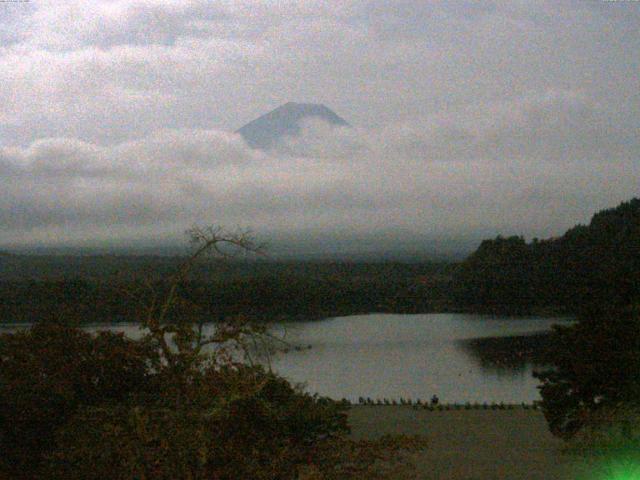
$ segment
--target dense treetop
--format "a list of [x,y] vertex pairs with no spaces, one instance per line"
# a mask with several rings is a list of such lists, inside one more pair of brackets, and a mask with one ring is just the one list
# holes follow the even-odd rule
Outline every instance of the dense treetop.
[[485,310],[501,312],[524,313],[549,309],[574,313],[591,305],[603,303],[628,306],[640,297],[640,199],[635,198],[616,207],[596,213],[588,225],[579,225],[569,230],[562,237],[543,240],[536,239],[528,243],[521,237],[498,237],[493,240],[485,240],[474,253],[461,264],[456,275],[455,303],[467,310]]

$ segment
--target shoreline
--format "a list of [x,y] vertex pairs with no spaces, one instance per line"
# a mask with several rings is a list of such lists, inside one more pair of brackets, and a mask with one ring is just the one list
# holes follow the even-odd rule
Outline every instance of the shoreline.
[[549,433],[543,414],[539,410],[517,407],[511,409],[433,410],[412,407],[407,405],[386,406],[356,405],[349,408],[348,417],[352,430],[351,437],[355,439],[375,439],[387,434],[421,435],[427,438],[427,449],[410,457],[417,469],[415,479],[485,480],[575,480],[593,472],[594,466],[584,459],[563,452],[564,442]]

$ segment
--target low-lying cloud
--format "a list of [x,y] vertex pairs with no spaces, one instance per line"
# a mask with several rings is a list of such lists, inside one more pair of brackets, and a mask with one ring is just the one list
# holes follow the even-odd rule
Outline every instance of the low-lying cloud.
[[611,120],[607,111],[572,92],[549,92],[539,97],[527,97],[513,103],[458,110],[412,122],[368,130],[337,127],[315,121],[303,125],[301,136],[285,138],[277,148],[268,152],[250,149],[238,134],[214,130],[161,130],[137,140],[106,146],[65,138],[39,140],[26,147],[7,147],[0,150],[0,170],[5,180],[0,201],[1,242],[5,244],[46,242],[80,244],[103,243],[115,239],[178,241],[184,229],[195,223],[250,227],[264,236],[295,235],[321,238],[329,234],[387,236],[392,232],[408,238],[472,238],[488,232],[550,236],[578,221],[585,221],[595,207],[609,206],[636,193],[640,167],[634,155],[640,145],[623,129],[602,129]]
[[[634,2],[503,2],[347,1],[193,0],[33,0],[0,6],[0,246],[182,241],[182,231],[195,223],[251,227],[259,235],[318,245],[342,240],[357,250],[366,241],[369,249],[404,241],[419,246],[431,238],[476,240],[497,233],[544,237],[559,234],[577,222],[587,222],[593,212],[639,194],[640,64],[640,10]],[[304,125],[300,137],[287,137],[271,152],[252,151],[233,130],[287,101],[325,103],[355,128],[338,128],[312,121]]]

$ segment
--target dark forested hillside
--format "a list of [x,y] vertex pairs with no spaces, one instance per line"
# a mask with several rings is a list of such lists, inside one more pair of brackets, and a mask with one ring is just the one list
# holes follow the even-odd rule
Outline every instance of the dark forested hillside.
[[497,238],[493,240],[485,240],[475,252],[459,266],[455,279],[454,295],[456,304],[465,309],[499,312],[524,313],[545,311],[572,312],[594,305],[628,305],[640,299],[640,199],[635,198],[612,209],[604,210],[594,215],[589,225],[579,225],[569,230],[561,237],[527,243],[522,237]]
[[[270,261],[201,262],[181,286],[182,296],[194,304],[209,318],[241,314],[271,318],[300,316],[304,318],[372,312],[412,312],[459,311],[516,314],[572,314],[594,305],[625,306],[640,300],[640,199],[633,199],[615,208],[596,213],[588,225],[577,225],[558,238],[527,242],[521,237],[500,237],[483,241],[477,250],[460,264],[428,263],[274,262]],[[183,257],[123,256],[50,256],[0,255],[0,320],[5,321],[32,321],[47,315],[72,313],[82,321],[100,321],[129,318],[137,302],[129,293],[139,287],[141,281],[149,281],[162,291],[162,280],[176,270]]]
[[[180,296],[190,302],[208,319],[240,314],[263,318],[307,318],[375,312],[424,312],[441,310],[448,301],[448,287],[453,266],[449,264],[421,263],[277,262],[264,261],[239,262],[204,261],[195,267],[188,279],[180,284]],[[157,292],[167,288],[165,279],[177,269],[182,259],[175,257],[135,257],[97,256],[92,257],[16,256],[0,260],[0,322],[26,322],[63,314],[87,322],[132,319],[142,295],[149,295],[149,283]]]

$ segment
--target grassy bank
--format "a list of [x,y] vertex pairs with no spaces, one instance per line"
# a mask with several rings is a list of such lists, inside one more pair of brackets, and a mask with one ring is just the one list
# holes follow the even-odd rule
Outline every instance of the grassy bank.
[[577,454],[568,454],[563,451],[564,443],[550,434],[541,411],[519,407],[504,409],[438,410],[433,411],[407,406],[352,406],[349,412],[349,422],[352,427],[352,436],[356,439],[374,439],[386,434],[424,435],[427,439],[428,448],[413,456],[419,479],[474,480],[576,480],[618,478],[606,475],[616,471],[615,458],[593,458]]

